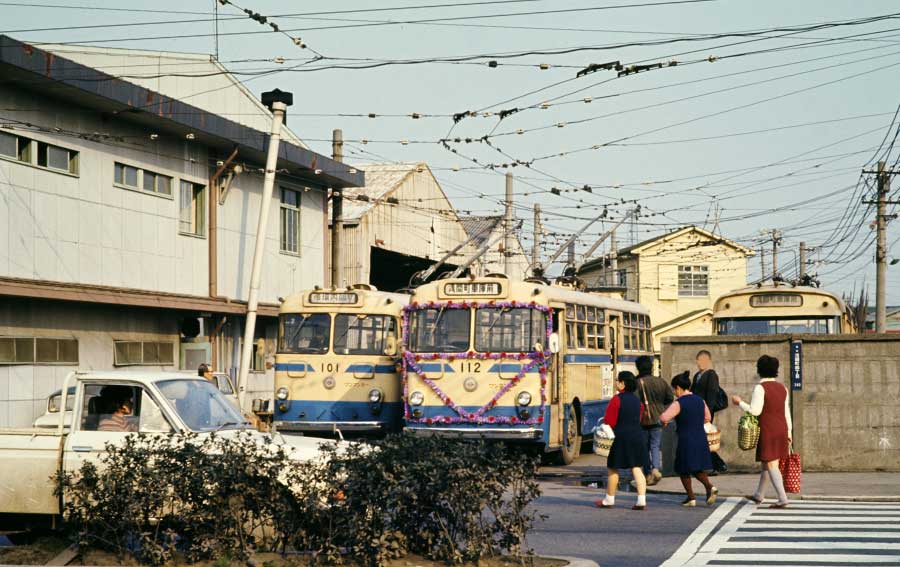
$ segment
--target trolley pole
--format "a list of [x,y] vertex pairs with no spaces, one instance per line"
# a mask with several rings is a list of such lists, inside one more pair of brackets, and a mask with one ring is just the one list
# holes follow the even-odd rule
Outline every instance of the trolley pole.
[[281,131],[287,109],[293,102],[292,93],[277,89],[262,94],[261,100],[271,111],[273,115],[266,162],[262,197],[256,235],[255,248],[251,272],[248,302],[238,380],[238,399],[240,407],[243,408],[251,358],[257,315],[262,263],[264,258],[269,210],[273,194]]
[[616,231],[615,228],[611,231],[610,238],[610,266],[609,268],[610,276],[608,284],[613,286],[617,284],[616,280],[617,266],[617,255],[618,257],[617,248]]
[[888,204],[900,204],[900,201],[888,201],[888,195],[890,188],[890,176],[896,174],[896,172],[885,169],[885,161],[879,161],[876,171],[863,171],[869,174],[875,173],[877,177],[877,199],[873,201],[862,201],[866,204],[877,204],[876,226],[877,230],[876,247],[876,320],[875,329],[876,333],[886,333],[886,287],[887,253],[886,228],[888,221],[894,219],[897,215],[887,215],[886,208]]
[[504,223],[503,258],[504,274],[509,275],[512,241],[513,219],[513,177],[512,172],[508,171],[505,176],[506,188],[505,214]]
[[541,228],[541,217],[540,219],[541,209],[540,204],[535,203],[534,206],[533,233],[533,243],[531,263],[533,267],[539,266],[540,260]]
[[[343,197],[341,191],[333,188],[331,193],[332,211],[331,248],[331,272],[330,276],[332,288],[341,286],[341,279],[342,268],[341,264],[342,232],[343,225],[342,220],[342,211]],[[333,159],[338,162],[342,162],[343,158],[343,138],[341,129],[333,129],[332,154]]]

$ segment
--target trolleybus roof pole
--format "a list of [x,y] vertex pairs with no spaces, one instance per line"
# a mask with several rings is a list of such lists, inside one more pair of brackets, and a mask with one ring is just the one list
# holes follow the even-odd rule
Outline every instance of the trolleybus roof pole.
[[437,262],[425,270],[414,274],[410,283],[412,287],[426,282],[442,266],[454,255],[461,249],[486,232],[493,228],[491,224],[487,224],[466,240],[455,247],[446,254]]
[[629,211],[623,218],[613,225],[613,227],[602,235],[583,256],[583,260],[582,263],[586,262],[601,244],[614,233],[617,228],[640,212],[640,206],[637,206]]

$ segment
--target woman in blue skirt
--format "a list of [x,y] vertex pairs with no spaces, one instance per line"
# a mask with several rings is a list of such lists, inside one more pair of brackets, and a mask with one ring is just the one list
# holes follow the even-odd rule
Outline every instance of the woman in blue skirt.
[[690,391],[691,381],[689,372],[685,372],[674,377],[671,382],[677,399],[661,414],[660,421],[665,425],[675,419],[678,439],[674,469],[679,474],[688,497],[681,506],[694,507],[696,503],[692,485],[692,476],[698,479],[706,489],[706,503],[711,506],[716,502],[718,490],[711,483],[706,471],[713,468],[707,435],[704,428],[704,424],[711,421],[711,413],[704,400]]
[[641,402],[634,393],[637,387],[636,375],[628,371],[621,371],[617,378],[617,387],[619,394],[611,399],[603,421],[614,430],[615,437],[607,459],[608,477],[607,494],[604,499],[594,502],[599,508],[613,508],[619,480],[618,469],[631,469],[638,492],[637,502],[632,510],[646,510],[646,480],[642,469],[648,452],[640,422],[643,409]]

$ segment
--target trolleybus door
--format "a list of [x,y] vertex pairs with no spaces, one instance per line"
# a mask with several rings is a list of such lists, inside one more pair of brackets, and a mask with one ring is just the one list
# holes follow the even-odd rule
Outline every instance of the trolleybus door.
[[611,360],[611,364],[613,371],[613,375],[616,376],[618,372],[617,368],[618,360],[618,341],[619,317],[615,315],[609,315],[609,344]]

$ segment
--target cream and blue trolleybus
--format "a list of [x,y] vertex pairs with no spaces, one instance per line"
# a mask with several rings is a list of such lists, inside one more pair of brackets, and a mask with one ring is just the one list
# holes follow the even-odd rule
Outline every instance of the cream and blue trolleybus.
[[639,304],[603,295],[577,291],[570,286],[552,285],[539,280],[512,280],[500,275],[474,279],[467,278],[439,280],[417,287],[403,313],[403,351],[402,382],[405,431],[415,434],[444,434],[522,442],[551,451],[558,451],[561,462],[568,464],[579,455],[583,436],[591,434],[614,391],[614,377],[620,369],[634,370],[636,356],[652,353],[651,326],[648,311]]
[[275,404],[273,423],[277,430],[302,432],[379,434],[399,430],[402,423],[398,355],[400,312],[409,299],[409,295],[381,292],[368,285],[358,285],[345,289],[313,289],[285,299],[280,308],[279,333],[275,364]]

